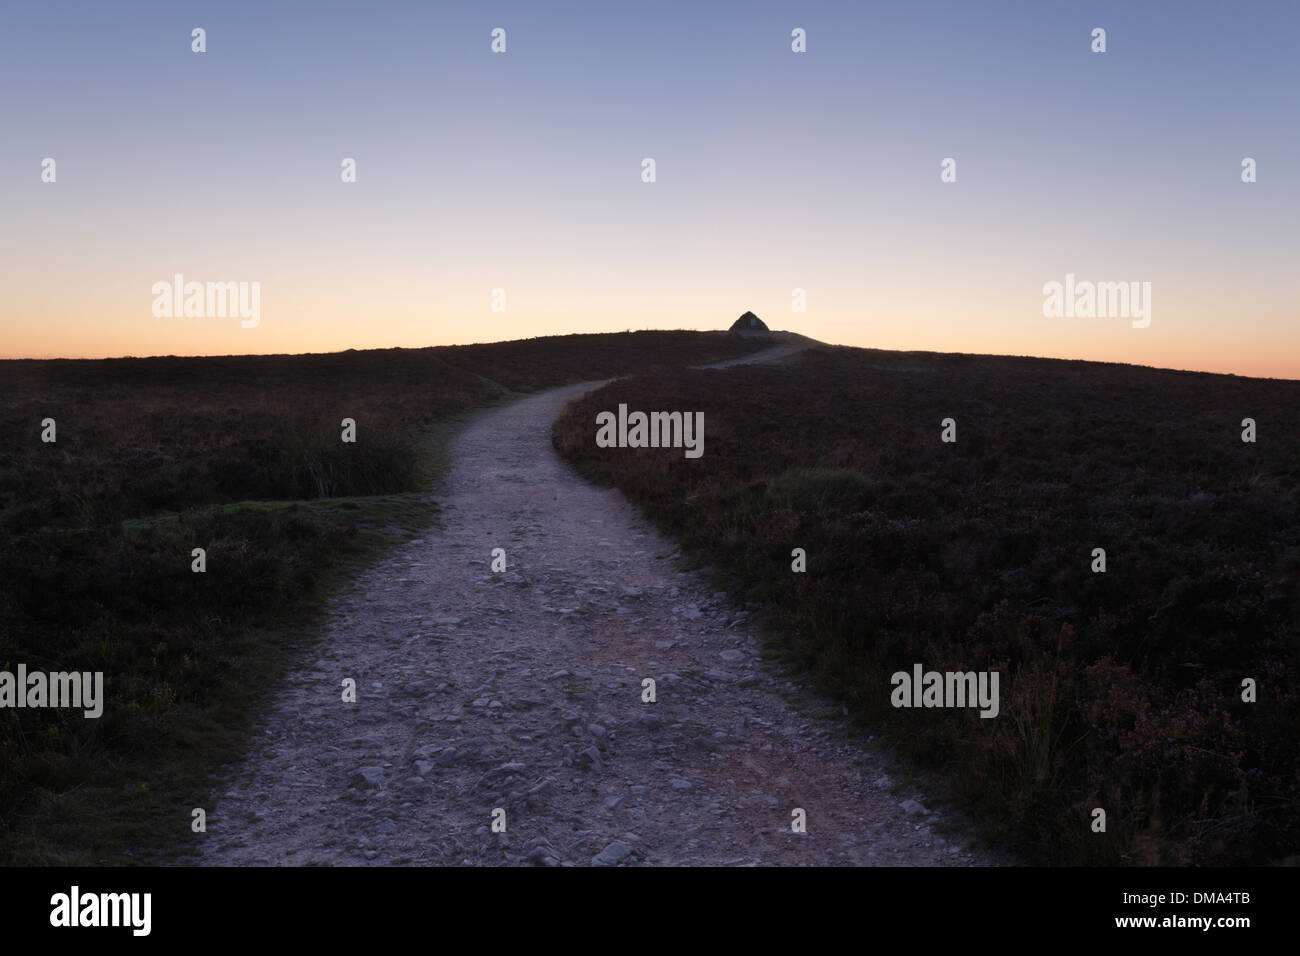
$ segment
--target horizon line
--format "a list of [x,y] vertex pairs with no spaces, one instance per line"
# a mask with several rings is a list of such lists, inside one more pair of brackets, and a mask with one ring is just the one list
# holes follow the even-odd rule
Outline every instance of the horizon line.
[[[485,345],[499,345],[553,338],[609,336],[653,332],[684,332],[694,334],[730,334],[730,329],[663,329],[648,328],[603,332],[580,332],[556,333],[518,338],[466,343],[449,343],[415,346],[378,346],[366,348],[351,348],[328,351],[212,353],[185,355],[174,354],[78,356],[59,355],[37,356],[0,356],[0,362],[82,362],[169,359],[292,358],[315,356],[341,355],[348,352],[417,351],[445,348],[461,348]],[[1265,381],[1300,382],[1300,378],[1253,375],[1212,370],[1149,365],[1139,363],[1047,355],[950,351],[939,351],[928,349],[892,349],[823,342],[789,330],[769,329],[772,335],[794,335],[818,346],[907,354],[938,355],[1025,359],[1054,362],[1072,362],[1204,375],[1216,375]]]

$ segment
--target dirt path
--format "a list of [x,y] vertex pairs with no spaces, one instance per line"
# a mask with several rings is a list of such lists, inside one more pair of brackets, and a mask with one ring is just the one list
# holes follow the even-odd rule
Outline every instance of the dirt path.
[[[761,661],[744,612],[674,565],[675,549],[614,490],[589,486],[550,446],[549,426],[567,401],[592,385],[552,390],[486,414],[462,432],[451,451],[452,468],[439,495],[444,526],[408,543],[332,602],[318,647],[288,679],[242,765],[215,788],[201,862],[211,865],[302,864],[850,864],[975,865],[1005,862],[967,846],[970,830],[950,819],[942,837],[914,792],[891,794],[882,756],[856,742],[832,706]],[[492,573],[489,554],[497,546],[506,550],[507,572]],[[493,808],[504,808],[507,832],[494,834],[489,827]],[[341,702],[343,679],[357,681],[357,703]],[[806,812],[807,833],[792,833],[792,810]],[[642,679],[655,679],[657,702],[643,703]]]

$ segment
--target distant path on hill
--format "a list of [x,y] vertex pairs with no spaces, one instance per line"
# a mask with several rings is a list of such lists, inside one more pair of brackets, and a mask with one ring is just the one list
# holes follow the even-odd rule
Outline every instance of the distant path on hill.
[[[806,340],[801,343],[796,343],[780,345],[751,354],[734,359],[699,367],[697,368],[725,368],[745,364],[758,364],[776,362],[801,352],[814,345],[821,344],[810,340]],[[588,389],[594,386],[588,385]]]
[[[442,523],[382,561],[331,602],[320,641],[287,681],[239,767],[227,768],[211,799],[201,862],[208,865],[609,865],[645,863],[660,865],[985,865],[1008,862],[968,845],[972,832],[960,820],[930,812],[919,792],[892,793],[884,756],[854,734],[837,707],[761,660],[745,611],[709,589],[701,575],[676,570],[677,546],[659,535],[616,490],[588,485],[551,447],[550,426],[566,402],[594,386],[589,383],[544,392],[479,416],[453,441],[450,471],[439,494]],[[785,344],[744,361],[775,361],[804,347]],[[492,573],[491,551],[505,548],[508,570]],[[489,829],[495,807],[505,810],[506,833]],[[356,680],[357,702],[341,702],[345,678]],[[644,678],[656,681],[656,703],[642,702]],[[796,809],[806,813],[807,833],[791,832]]]

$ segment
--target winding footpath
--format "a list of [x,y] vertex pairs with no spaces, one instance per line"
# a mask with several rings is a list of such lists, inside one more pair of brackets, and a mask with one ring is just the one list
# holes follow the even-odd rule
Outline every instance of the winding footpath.
[[[566,402],[594,386],[589,383],[541,393],[479,416],[460,433],[450,451],[451,469],[438,493],[442,520],[362,575],[330,603],[319,641],[287,680],[252,740],[244,764],[223,769],[213,790],[199,862],[208,865],[993,865],[1009,862],[974,844],[968,824],[924,809],[925,794],[891,787],[885,758],[827,701],[758,656],[757,640],[743,610],[708,588],[702,575],[677,571],[678,552],[616,491],[584,482],[550,445],[550,426]],[[490,570],[493,548],[506,551],[507,571]],[[751,358],[768,361],[799,349],[786,345]],[[356,703],[341,700],[345,678],[356,680]],[[656,702],[642,702],[645,677],[656,681]],[[806,833],[791,830],[796,808],[806,815]],[[490,827],[497,807],[505,812],[505,833]]]

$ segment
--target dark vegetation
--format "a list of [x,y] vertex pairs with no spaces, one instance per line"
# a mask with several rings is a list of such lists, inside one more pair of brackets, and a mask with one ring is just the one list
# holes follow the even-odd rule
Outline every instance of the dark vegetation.
[[[911,755],[932,763],[997,837],[1048,863],[1183,864],[1294,862],[1300,842],[1300,670],[1300,383],[1080,362],[823,348],[780,366],[682,372],[618,381],[570,405],[553,430],[556,446],[594,478],[617,485],[765,614],[774,643]],[[889,676],[918,662],[937,671],[997,669],[1001,675],[1001,714],[984,720],[973,710],[892,708]],[[677,450],[596,448],[594,415],[621,402],[631,409],[704,411],[705,454],[692,462]],[[957,443],[940,443],[940,421],[957,420]],[[807,573],[791,573],[791,550],[807,549]],[[1242,443],[1241,420],[1258,421],[1258,443]],[[1242,679],[1258,682],[1258,702],[1242,702]],[[1089,829],[1096,806],[1108,812],[1105,834]],[[1090,570],[1096,547],[1106,549],[1106,573]]]
[[[566,336],[475,346],[291,356],[0,362],[0,428],[8,438],[0,469],[0,670],[104,671],[104,716],[91,721],[70,710],[0,708],[0,863],[65,864],[151,862],[184,849],[190,838],[190,808],[205,805],[209,773],[238,756],[251,713],[281,672],[294,640],[310,638],[311,613],[331,580],[427,522],[437,508],[428,493],[439,469],[436,440],[467,410],[542,387],[738,357],[764,345],[723,334],[646,332],[595,336]],[[191,548],[206,548],[207,573],[191,572]],[[340,421],[356,420],[356,444],[342,443]],[[39,440],[46,417],[56,421],[57,443]]]

